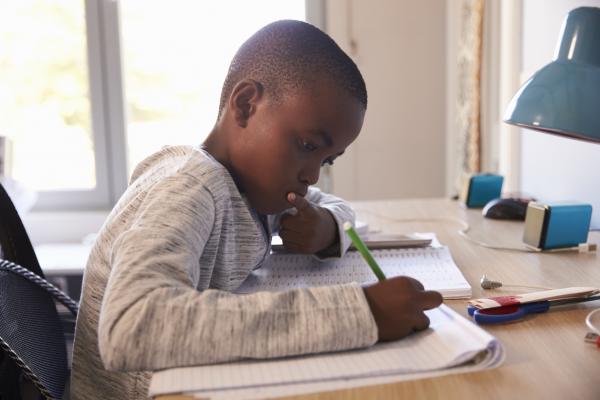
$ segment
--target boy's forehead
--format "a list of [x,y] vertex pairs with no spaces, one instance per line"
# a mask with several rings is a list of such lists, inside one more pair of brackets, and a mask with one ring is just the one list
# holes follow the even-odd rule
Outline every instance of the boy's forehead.
[[355,111],[358,109],[364,112],[364,108],[358,99],[353,96],[347,91],[337,85],[330,82],[320,82],[321,84],[317,83],[309,85],[303,88],[295,88],[288,90],[282,98],[290,104],[300,105],[303,103],[310,103],[316,106],[314,111],[320,111],[348,109],[348,111]]
[[[331,92],[325,93],[321,92],[312,92],[296,93],[288,98],[286,102],[288,110],[292,112],[299,120],[303,120],[307,122],[319,122],[325,124],[346,125],[344,122],[348,123],[352,121],[361,121],[364,114],[364,110],[360,102],[348,94],[343,92]],[[321,129],[327,131],[324,126],[314,126],[315,130]]]
[[312,90],[296,93],[295,99],[290,102],[295,104],[298,109],[292,109],[293,114],[300,125],[307,126],[309,133],[317,137],[328,147],[343,148],[356,137],[361,129],[365,111],[362,103],[348,92],[332,86],[328,87],[323,86]]
[[326,132],[336,147],[348,141],[349,136],[353,138],[357,135],[362,126],[365,110],[360,100],[336,83],[325,79],[312,79],[301,87],[280,88],[279,96],[273,96],[267,89],[266,93],[273,107],[269,107],[271,111],[271,116],[279,115],[295,125],[297,129]]

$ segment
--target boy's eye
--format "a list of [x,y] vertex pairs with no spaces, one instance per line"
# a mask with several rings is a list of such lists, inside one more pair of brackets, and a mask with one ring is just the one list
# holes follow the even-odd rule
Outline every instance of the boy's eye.
[[317,146],[309,142],[305,141],[303,141],[302,144],[303,148],[307,151],[313,151],[317,149]]
[[322,166],[327,165],[333,166],[332,165],[334,164],[334,160],[330,158],[327,159],[322,162]]

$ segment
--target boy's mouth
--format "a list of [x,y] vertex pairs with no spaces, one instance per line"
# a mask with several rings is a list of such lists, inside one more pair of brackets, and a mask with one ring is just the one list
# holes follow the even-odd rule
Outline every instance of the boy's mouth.
[[298,196],[305,197],[308,191],[308,187],[305,187],[300,190],[293,190],[292,192],[297,194]]

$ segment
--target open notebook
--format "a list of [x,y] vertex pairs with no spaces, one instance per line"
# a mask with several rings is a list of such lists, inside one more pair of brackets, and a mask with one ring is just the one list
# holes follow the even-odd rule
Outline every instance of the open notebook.
[[431,322],[429,329],[398,341],[379,344],[369,348],[344,352],[258,361],[244,361],[232,363],[171,369],[155,373],[150,386],[150,395],[174,393],[192,393],[200,398],[223,399],[243,399],[266,398],[362,386],[462,372],[469,372],[499,366],[504,358],[504,349],[496,339],[443,304],[438,308],[427,312]]
[[[282,253],[272,254],[262,267],[254,271],[238,289],[238,293],[249,293],[257,291],[275,291],[295,288],[354,282],[367,284],[376,282],[376,278],[371,269],[358,252],[350,251],[341,259],[322,262],[309,255]],[[372,253],[387,278],[403,275],[417,279],[429,290],[438,290],[446,299],[459,298],[470,298],[471,288],[452,258],[448,247],[440,245],[433,234],[421,234],[432,239],[432,246],[425,247],[373,250]]]
[[[377,384],[492,368],[501,364],[504,358],[504,349],[495,338],[445,305],[426,312],[431,322],[429,329],[398,341],[378,344],[369,348],[342,352],[264,360],[252,360],[221,364],[169,369],[154,373],[150,387],[150,396],[175,393],[193,394],[199,398],[224,399],[248,399],[277,397]],[[348,282],[374,282],[374,275],[358,254],[353,252],[348,254],[341,260],[322,263],[310,257],[290,254],[275,254],[240,287],[241,294],[260,290],[281,290],[298,287]],[[440,290],[447,297],[470,296],[470,287],[452,260],[448,248],[440,245],[433,236],[433,247],[374,251],[374,255],[387,276],[408,275],[421,280],[426,288]]]

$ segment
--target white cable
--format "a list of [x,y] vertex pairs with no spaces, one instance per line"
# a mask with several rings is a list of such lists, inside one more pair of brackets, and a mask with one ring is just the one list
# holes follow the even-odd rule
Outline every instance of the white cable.
[[[487,248],[504,251],[513,251],[530,253],[551,252],[576,251],[582,253],[595,252],[597,248],[596,243],[583,243],[572,247],[543,250],[534,248],[522,247],[524,248],[494,245],[474,239],[468,235],[470,228],[469,224],[465,221],[459,218],[451,217],[429,218],[411,218],[405,219],[389,217],[367,210],[360,210],[360,212],[365,213],[393,222],[405,223],[414,222],[437,222],[444,221],[457,222],[464,227],[456,232],[464,238],[469,241],[480,246]],[[509,285],[513,287],[518,285]]]
[[591,331],[599,335],[600,335],[600,318],[595,318],[599,321],[594,322],[594,317],[596,315],[600,317],[600,308],[599,308],[592,311],[586,316],[586,321],[585,319],[586,324]]
[[[467,228],[458,231],[459,235],[470,241],[483,247],[499,250],[508,251],[533,252],[533,253],[548,252],[555,252],[576,251],[580,253],[584,253],[595,252],[598,246],[594,243],[582,243],[576,246],[561,248],[549,249],[545,250],[533,248],[526,248],[510,247],[493,245],[471,238],[467,233],[470,228],[467,224]],[[516,286],[515,284],[510,286]]]
[[480,280],[480,286],[486,290],[491,289],[495,289],[501,287],[519,287],[536,289],[547,290],[551,290],[551,288],[536,286],[529,285],[509,284],[503,284],[502,282],[498,281],[491,280],[486,277],[486,275],[483,275]]
[[464,227],[457,231],[459,235],[475,244],[488,248],[500,250],[530,252],[536,252],[536,250],[524,248],[509,247],[505,247],[493,245],[471,238],[467,233],[470,229],[469,223],[459,218],[451,217],[429,218],[415,218],[403,219],[390,217],[378,214],[368,210],[360,210],[360,212],[365,213],[393,222],[405,223],[414,222],[435,222],[446,221],[458,223]]
[[505,251],[533,252],[539,252],[538,250],[527,248],[510,247],[506,246],[501,246],[489,244],[485,242],[477,240],[469,236],[467,233],[470,229],[470,226],[467,224],[466,228],[458,230],[459,235],[471,242],[483,247],[488,248]]

